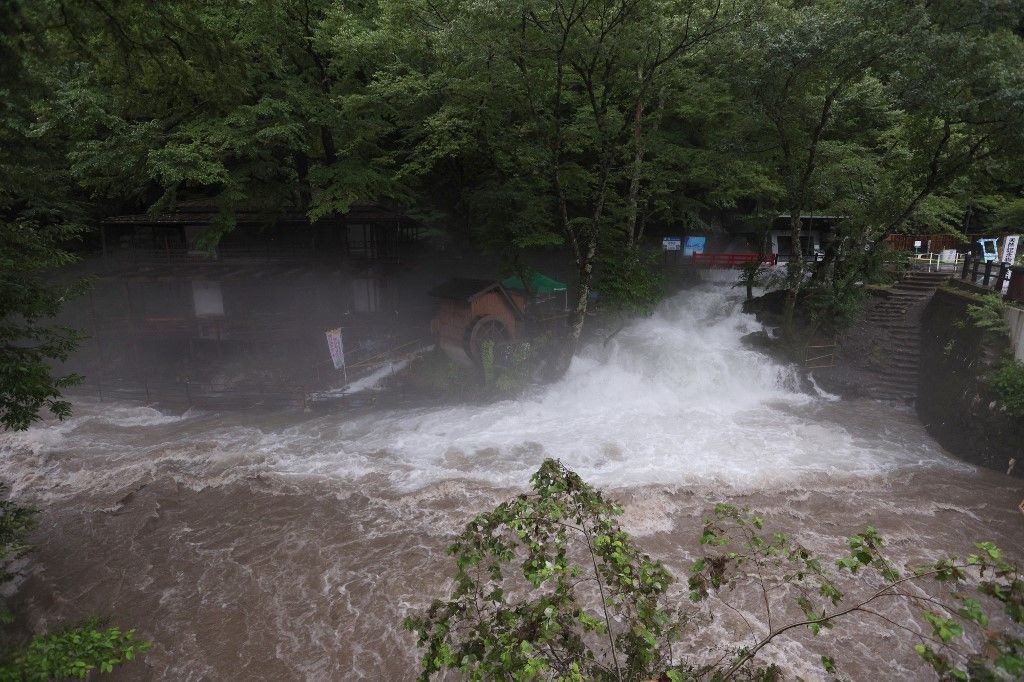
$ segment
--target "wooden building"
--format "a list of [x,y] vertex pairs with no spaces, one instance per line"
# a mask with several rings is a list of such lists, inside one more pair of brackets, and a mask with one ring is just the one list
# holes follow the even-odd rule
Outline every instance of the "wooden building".
[[431,324],[432,332],[438,344],[453,360],[467,364],[475,364],[480,362],[482,344],[487,340],[499,344],[516,340],[521,335],[524,305],[522,295],[508,290],[498,281],[481,279],[453,278],[432,289],[429,294],[439,300],[439,307]]
[[[328,216],[311,223],[302,211],[290,210],[271,212],[242,208],[235,211],[236,227],[221,237],[214,252],[218,256],[245,256],[275,259],[294,257],[326,256],[339,254],[370,260],[398,257],[406,247],[420,240],[423,235],[417,222],[397,211],[378,204],[356,202],[345,215]],[[219,208],[208,199],[179,201],[171,212],[111,216],[101,223],[102,252],[129,251],[156,255],[205,254],[201,237],[216,224]]]

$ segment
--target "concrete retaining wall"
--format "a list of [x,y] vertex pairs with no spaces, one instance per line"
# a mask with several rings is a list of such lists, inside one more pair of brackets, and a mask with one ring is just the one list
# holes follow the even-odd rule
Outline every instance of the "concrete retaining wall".
[[950,452],[970,462],[1005,472],[1012,467],[1013,475],[1024,476],[1024,419],[1009,414],[988,382],[988,375],[1008,356],[1009,344],[1005,335],[982,331],[970,323],[966,307],[978,303],[977,296],[950,287],[938,290],[922,316],[919,396],[916,405],[919,416],[931,435]]
[[1011,345],[1013,346],[1014,356],[1017,361],[1024,362],[1024,309],[1015,307],[1010,307],[1006,314],[1006,320],[1010,328],[1010,333]]

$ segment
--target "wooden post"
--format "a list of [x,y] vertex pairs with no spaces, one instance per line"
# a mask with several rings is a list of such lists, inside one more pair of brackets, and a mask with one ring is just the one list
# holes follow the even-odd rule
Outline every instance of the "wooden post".
[[994,290],[999,293],[1002,293],[1003,286],[1010,266],[1008,263],[1002,262],[1000,265],[999,271],[994,286]]
[[971,284],[976,283],[979,275],[980,263],[980,259],[974,257],[973,262],[971,280]]
[[961,278],[962,280],[966,280],[973,260],[973,256],[969,253],[965,255]]
[[993,262],[991,261],[986,261],[983,279],[983,286],[988,287],[990,284]]

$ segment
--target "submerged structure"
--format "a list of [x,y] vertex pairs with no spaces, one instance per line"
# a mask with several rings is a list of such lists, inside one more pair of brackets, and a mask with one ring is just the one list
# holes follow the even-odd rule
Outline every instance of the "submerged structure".
[[481,348],[486,341],[501,343],[515,340],[519,337],[525,302],[522,294],[506,289],[501,282],[493,280],[465,278],[453,278],[442,283],[430,291],[430,295],[440,300],[440,305],[431,325],[431,331],[438,344],[452,360],[466,364],[479,363],[481,356]]

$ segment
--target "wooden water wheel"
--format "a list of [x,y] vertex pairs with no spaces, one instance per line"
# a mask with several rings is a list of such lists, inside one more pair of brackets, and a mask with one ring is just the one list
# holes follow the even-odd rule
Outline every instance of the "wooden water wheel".
[[474,362],[481,362],[481,350],[484,343],[490,341],[494,343],[496,349],[511,339],[511,334],[503,321],[497,317],[489,315],[477,318],[467,331],[466,342],[467,353]]

